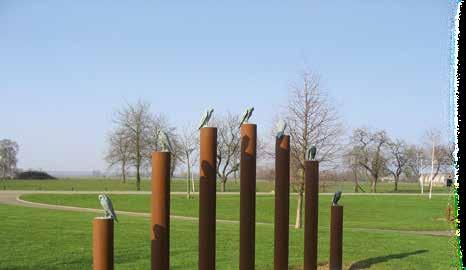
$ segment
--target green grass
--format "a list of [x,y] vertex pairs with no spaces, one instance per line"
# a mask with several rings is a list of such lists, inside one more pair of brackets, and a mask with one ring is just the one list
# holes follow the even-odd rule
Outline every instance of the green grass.
[[[450,196],[433,196],[430,200],[425,196],[410,195],[398,196],[346,196],[342,196],[341,203],[344,207],[345,226],[356,228],[368,228],[410,230],[448,230],[449,226],[445,220],[445,210],[447,203],[451,200]],[[92,208],[100,208],[97,195],[65,194],[28,194],[21,196],[24,200],[44,203]],[[150,195],[116,195],[111,195],[114,206],[117,210],[137,212],[150,212]],[[217,219],[239,220],[239,195],[218,195],[217,200]],[[176,215],[198,217],[198,198],[188,200],[184,195],[171,195],[171,214]],[[256,197],[256,222],[274,223],[274,196],[263,195]],[[319,224],[324,227],[328,226],[331,195],[319,195]],[[296,196],[292,196],[290,200],[290,223],[295,221]]]
[[[41,190],[82,191],[136,191],[136,183],[134,179],[130,179],[124,184],[120,179],[108,178],[67,178],[69,179],[45,180],[0,180],[0,190]],[[171,183],[171,190],[173,191],[186,192],[186,179],[174,178]],[[257,181],[257,191],[262,192],[270,192],[273,188],[273,182],[261,180]],[[227,183],[226,190],[228,192],[239,192],[239,181],[236,182],[232,181]],[[146,191],[150,191],[151,187],[149,179],[145,178],[141,180],[141,190]],[[199,182],[195,180],[195,190],[198,191],[199,187]],[[220,184],[217,185],[217,190],[220,191]]]
[[[62,269],[73,270],[92,269],[91,235],[91,221],[96,214],[57,211],[4,205],[0,204],[0,214],[2,218],[0,234],[0,269],[19,270],[55,270]],[[455,251],[448,237],[425,236],[395,233],[363,232],[344,230],[344,262],[346,270],[353,264],[359,265],[358,269],[373,269],[377,270],[392,269],[454,269],[453,258]],[[120,216],[120,223],[115,225],[115,263],[118,270],[150,269],[149,218]],[[171,269],[197,269],[198,235],[198,226],[196,222],[171,220],[170,247]],[[238,269],[238,249],[239,229],[237,224],[217,224],[217,270]],[[273,259],[273,226],[257,225],[256,234],[256,269],[267,270],[272,269]],[[290,265],[296,269],[303,264],[303,230],[290,229]],[[328,230],[322,227],[319,231],[319,263],[324,264],[328,261]]]
[[[132,191],[136,190],[135,179],[129,179],[126,183],[122,183],[121,180],[113,178],[66,178],[68,179],[46,180],[0,180],[0,190],[39,190],[92,191]],[[351,182],[337,182],[331,181],[329,182],[321,182],[320,192],[334,192],[337,190],[341,190],[345,192],[354,192],[354,184]],[[420,189],[418,183],[410,183],[400,182],[397,193],[420,193]],[[257,180],[257,192],[271,192],[274,188],[274,181]],[[186,180],[179,178],[173,178],[171,185],[171,191],[186,192]],[[377,192],[394,192],[394,183],[380,182],[377,186]],[[239,192],[239,181],[229,180],[226,185],[226,192]],[[453,191],[448,187],[434,187],[433,193],[448,193]],[[150,191],[150,180],[145,178],[141,182],[141,190]],[[362,181],[361,185],[366,192],[370,192],[370,184]],[[195,181],[195,189],[197,192],[199,188],[198,181]],[[217,184],[217,190],[220,191],[220,184]],[[424,190],[427,191],[427,186]]]

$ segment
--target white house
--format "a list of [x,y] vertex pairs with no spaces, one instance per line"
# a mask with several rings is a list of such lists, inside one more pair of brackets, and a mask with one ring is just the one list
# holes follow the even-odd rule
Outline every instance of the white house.
[[[455,179],[451,173],[441,173],[439,172],[432,182],[434,186],[444,186],[447,184],[447,180],[450,179],[452,180],[452,184],[456,183]],[[430,182],[431,174],[429,173],[422,173],[419,179],[419,181],[423,183],[424,186],[428,186]]]

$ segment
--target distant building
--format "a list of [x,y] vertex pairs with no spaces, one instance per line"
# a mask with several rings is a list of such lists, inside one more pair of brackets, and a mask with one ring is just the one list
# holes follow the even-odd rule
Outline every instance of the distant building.
[[[451,173],[438,173],[436,177],[434,178],[432,182],[434,186],[443,186],[447,185],[447,180],[450,179],[451,179],[452,183],[456,183],[455,179]],[[423,186],[428,186],[430,182],[431,174],[429,173],[422,173],[419,179],[419,181],[423,183],[425,185]]]

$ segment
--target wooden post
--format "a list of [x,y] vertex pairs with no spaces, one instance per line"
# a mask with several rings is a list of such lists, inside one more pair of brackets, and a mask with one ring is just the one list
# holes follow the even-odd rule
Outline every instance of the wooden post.
[[199,270],[215,270],[215,259],[216,255],[215,251],[216,241],[216,171],[217,147],[217,128],[211,127],[203,127],[200,132],[200,176],[199,199]]
[[290,136],[285,134],[281,139],[277,139],[275,149],[276,156],[275,161],[275,224],[274,231],[275,229],[274,250],[274,270],[288,270],[289,248],[289,214],[290,180]]
[[239,270],[254,270],[255,266],[255,208],[256,200],[255,196],[256,188],[256,155],[257,133],[257,126],[254,124],[242,124],[240,130],[241,137],[240,141],[241,145],[240,160],[240,263]]
[[171,154],[168,152],[152,152],[152,173],[151,186],[152,190],[151,199],[151,270],[169,270],[169,232],[170,202],[170,166]]
[[343,206],[338,205],[334,206],[332,204],[331,208],[330,241],[330,257],[329,270],[342,270],[342,251],[343,229]]
[[114,270],[114,223],[113,219],[101,217],[98,217],[93,219],[93,270]]
[[305,211],[304,234],[304,270],[317,270],[317,259],[318,237],[318,202],[319,180],[319,162],[315,160],[305,161]]

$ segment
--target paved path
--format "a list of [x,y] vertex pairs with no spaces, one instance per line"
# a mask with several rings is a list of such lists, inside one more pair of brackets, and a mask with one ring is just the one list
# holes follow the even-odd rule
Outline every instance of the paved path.
[[[102,192],[95,192],[91,191],[87,192],[71,191],[0,191],[0,204],[18,205],[18,206],[48,209],[81,212],[102,213],[101,209],[88,208],[68,206],[47,204],[31,202],[20,199],[20,196],[24,194],[98,194]],[[405,234],[427,235],[432,236],[445,236],[452,237],[455,231],[419,231],[399,230],[364,228],[353,228],[345,227],[345,230],[354,231],[379,232],[389,232]],[[116,211],[117,214],[122,215],[142,217],[150,218],[150,213],[133,212],[123,211]],[[170,215],[171,219],[183,220],[198,221],[197,217]],[[151,194],[148,192],[114,191],[105,193],[109,194]],[[217,223],[239,224],[239,221],[217,219]],[[257,225],[273,225],[273,223],[256,222]],[[328,228],[328,226],[321,226],[321,228]],[[187,193],[179,192],[179,194],[186,194]],[[175,192],[171,194],[178,194],[178,192]],[[291,228],[294,225],[290,225]]]

